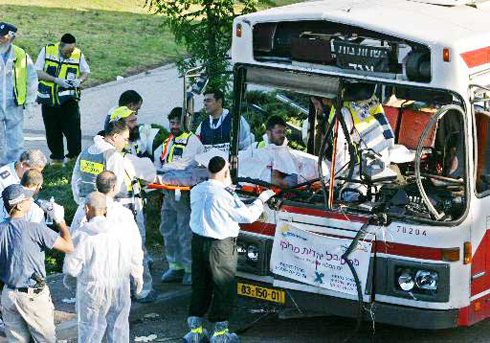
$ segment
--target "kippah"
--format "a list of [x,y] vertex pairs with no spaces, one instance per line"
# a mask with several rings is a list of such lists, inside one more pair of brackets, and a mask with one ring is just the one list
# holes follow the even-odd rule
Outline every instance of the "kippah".
[[67,44],[71,44],[76,43],[76,39],[75,38],[72,34],[68,33],[65,33],[61,38],[61,42]]
[[225,159],[224,159],[220,156],[215,156],[209,161],[208,168],[208,169],[210,173],[215,174],[219,172],[225,167],[226,163]]

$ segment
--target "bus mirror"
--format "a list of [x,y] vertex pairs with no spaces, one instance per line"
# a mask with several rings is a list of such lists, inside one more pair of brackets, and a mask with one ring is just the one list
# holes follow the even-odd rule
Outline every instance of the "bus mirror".
[[407,56],[405,64],[406,74],[409,80],[414,81],[429,82],[431,78],[431,71],[430,52],[413,51]]
[[195,94],[202,94],[202,93],[205,89],[208,83],[209,79],[208,79],[203,76],[199,76],[197,82],[192,85],[192,92]]

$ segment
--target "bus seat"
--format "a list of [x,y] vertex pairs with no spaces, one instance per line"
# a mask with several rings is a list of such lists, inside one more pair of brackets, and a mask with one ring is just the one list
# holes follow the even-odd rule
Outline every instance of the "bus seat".
[[[406,146],[408,149],[415,150],[417,147],[419,139],[433,114],[433,112],[419,111],[415,111],[408,109],[400,109],[400,113],[401,119],[397,143]],[[434,147],[437,125],[433,125],[430,130],[430,131],[425,140],[423,147],[429,148]]]

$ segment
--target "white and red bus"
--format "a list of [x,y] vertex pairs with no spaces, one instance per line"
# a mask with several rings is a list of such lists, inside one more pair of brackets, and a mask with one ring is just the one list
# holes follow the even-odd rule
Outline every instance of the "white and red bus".
[[[490,98],[490,4],[483,1],[445,0],[368,0],[362,1],[332,0],[306,2],[237,17],[234,22],[232,57],[234,68],[234,121],[230,157],[235,177],[239,165],[237,141],[240,117],[249,107],[246,88],[265,89],[273,94],[284,92],[296,99],[306,99],[301,105],[307,109],[309,126],[307,148],[309,153],[315,154],[319,114],[307,100],[312,96],[334,99],[334,104],[343,105],[346,84],[358,83],[369,84],[383,108],[394,134],[396,146],[403,146],[399,153],[415,156],[390,166],[397,176],[379,179],[364,177],[352,180],[349,170],[364,165],[363,157],[350,160],[347,167],[330,175],[328,170],[319,171],[320,178],[281,191],[274,206],[270,206],[260,220],[243,226],[239,238],[238,293],[242,296],[272,301],[300,314],[330,314],[370,320],[373,313],[376,321],[410,327],[436,329],[471,325],[490,316],[490,139],[489,134],[490,112],[486,111]],[[353,183],[362,183],[367,192],[350,200],[341,194]],[[336,119],[325,123],[323,149],[331,143]],[[254,187],[243,187],[243,197],[253,196]],[[328,164],[329,150],[316,154]]]

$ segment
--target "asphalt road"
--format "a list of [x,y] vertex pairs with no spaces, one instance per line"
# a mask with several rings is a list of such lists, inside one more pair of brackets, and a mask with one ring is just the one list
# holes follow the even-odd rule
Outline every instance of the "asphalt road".
[[[356,320],[333,316],[306,318],[278,319],[277,308],[272,303],[254,300],[249,298],[238,298],[230,326],[231,330],[239,333],[242,343],[325,343],[342,342],[352,334],[356,324]],[[156,338],[147,342],[182,342],[182,338],[188,330],[186,325],[187,311],[190,298],[190,287],[174,284],[162,284],[158,278],[167,267],[167,263],[162,257],[162,248],[158,247],[153,253],[154,261],[154,287],[159,293],[157,302],[149,304],[132,303],[130,321],[131,343],[156,334]],[[438,331],[418,330],[364,321],[359,331],[348,341],[353,343],[370,342],[430,343],[434,342],[459,343],[490,342],[490,322],[486,321],[467,328],[458,328]],[[58,326],[59,340],[66,343],[76,343],[76,319],[74,313],[74,304],[69,302],[74,298],[74,292],[67,291],[62,285],[62,276],[55,276],[50,279],[49,283],[56,310],[56,321],[65,321]],[[213,327],[207,322],[208,331]],[[7,341],[0,337],[0,343]]]
[[[80,105],[82,134],[82,148],[89,146],[94,135],[103,128],[104,121],[108,110],[117,104],[120,93],[130,89],[136,90],[143,98],[143,105],[139,112],[138,123],[158,124],[168,128],[167,115],[173,107],[182,106],[183,98],[183,79],[179,77],[177,70],[172,63],[164,66],[132,76],[87,89],[82,90]],[[24,128],[25,148],[38,148],[43,150],[48,157],[49,155],[45,139],[45,132],[40,107],[38,105],[36,115],[32,118],[25,118]],[[197,97],[195,101],[196,109],[200,109],[202,105],[202,97]]]

